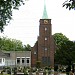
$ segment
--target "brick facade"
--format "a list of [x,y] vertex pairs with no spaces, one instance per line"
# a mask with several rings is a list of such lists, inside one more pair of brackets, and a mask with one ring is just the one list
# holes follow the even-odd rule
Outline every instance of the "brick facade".
[[40,61],[41,63],[41,67],[44,66],[54,66],[54,52],[55,46],[54,48],[55,44],[54,46],[54,40],[52,34],[52,28],[51,23],[51,19],[40,19],[39,23],[40,22],[39,30],[39,34],[38,39],[33,48],[32,47],[31,56],[32,61],[31,62],[32,66],[35,66],[36,65],[36,61]]

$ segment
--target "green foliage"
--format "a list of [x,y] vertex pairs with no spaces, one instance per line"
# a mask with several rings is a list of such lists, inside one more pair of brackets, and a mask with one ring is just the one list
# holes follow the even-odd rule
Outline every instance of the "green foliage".
[[18,9],[19,7],[20,6],[25,3],[24,2],[23,0],[0,0],[0,31],[3,32],[4,26],[6,26],[12,18],[12,13],[13,9]]
[[36,67],[39,68],[41,67],[41,61],[36,61]]
[[28,75],[28,71],[27,73],[28,68],[24,67],[23,71],[24,75]]
[[0,75],[3,75],[3,71],[1,71]]
[[[56,64],[67,65],[71,65],[74,61],[75,63],[75,49],[74,51],[75,47],[75,42],[68,40],[66,37],[66,40],[64,36],[63,40],[59,40],[60,37],[61,39],[63,38],[58,35],[56,35],[57,38],[55,40],[57,47],[55,54],[55,58],[54,56],[55,62]],[[57,40],[57,41],[56,42],[56,40]]]
[[47,66],[46,65],[45,70],[51,70],[51,68]]
[[61,48],[61,44],[64,43],[66,42],[64,41],[69,41],[69,40],[66,36],[61,33],[56,33],[53,35],[55,42],[55,43],[57,47],[57,49],[60,49]]
[[[31,50],[31,47],[28,43],[26,47],[23,47],[23,45],[21,41],[20,40],[12,39],[4,37],[2,38],[0,38],[0,50],[13,51],[18,51],[27,50],[27,51]],[[26,49],[25,50],[25,48],[26,48]]]
[[31,51],[31,47],[28,43],[27,45],[24,45],[24,50],[27,51]]
[[58,65],[55,64],[54,67],[54,71],[58,71]]
[[75,0],[68,0],[63,3],[63,7],[66,6],[66,10],[68,8],[70,9],[68,10],[75,9]]
[[13,72],[14,74],[12,75],[17,75],[17,67],[14,67]]
[[66,71],[67,73],[71,71],[71,66],[69,64],[68,67],[67,66]]

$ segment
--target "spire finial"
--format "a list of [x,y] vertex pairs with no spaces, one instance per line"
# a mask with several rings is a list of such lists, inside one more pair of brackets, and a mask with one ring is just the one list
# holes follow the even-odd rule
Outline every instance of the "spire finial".
[[47,10],[46,12],[46,7],[45,0],[44,1],[44,9],[42,19],[48,19]]

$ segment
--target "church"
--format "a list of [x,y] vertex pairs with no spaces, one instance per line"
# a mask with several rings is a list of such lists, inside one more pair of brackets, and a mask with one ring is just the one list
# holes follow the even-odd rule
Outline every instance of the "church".
[[31,55],[31,65],[32,67],[36,66],[36,62],[39,61],[41,66],[41,67],[48,66],[52,66],[53,68],[54,64],[54,55],[55,45],[54,40],[52,34],[52,28],[51,19],[48,18],[46,7],[46,5],[44,2],[44,9],[42,19],[39,20],[39,25],[40,23],[39,28],[39,34],[38,39],[35,44],[33,48],[32,46]]
[[44,2],[44,9],[42,19],[39,20],[39,25],[40,23],[39,28],[39,35],[37,41],[36,41],[34,46],[32,47],[31,51],[15,51],[17,52],[13,51],[0,51],[0,66],[11,66],[9,65],[14,66],[24,66],[35,67],[38,61],[39,63],[40,61],[40,67],[42,67],[49,66],[54,67],[54,56],[55,46],[54,39],[52,35],[52,28],[51,19],[48,18],[46,7],[46,5]]

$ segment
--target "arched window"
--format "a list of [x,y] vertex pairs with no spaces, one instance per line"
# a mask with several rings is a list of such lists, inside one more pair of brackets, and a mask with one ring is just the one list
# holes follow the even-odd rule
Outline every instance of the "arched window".
[[45,47],[45,50],[47,50],[47,47]]
[[47,31],[47,27],[45,27],[45,31]]
[[47,37],[45,37],[45,40],[47,40]]

